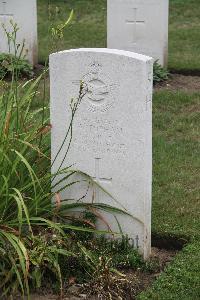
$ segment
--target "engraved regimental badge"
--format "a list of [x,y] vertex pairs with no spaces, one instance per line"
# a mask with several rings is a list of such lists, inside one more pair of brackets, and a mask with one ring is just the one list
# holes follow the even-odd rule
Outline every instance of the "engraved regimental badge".
[[84,98],[87,100],[88,105],[88,109],[91,111],[105,111],[111,107],[113,105],[114,101],[114,85],[108,75],[104,74],[103,70],[102,69],[102,65],[98,62],[94,61],[96,62],[92,62],[89,66],[89,71],[85,76],[84,75],[82,80],[85,86],[86,92],[86,94]]

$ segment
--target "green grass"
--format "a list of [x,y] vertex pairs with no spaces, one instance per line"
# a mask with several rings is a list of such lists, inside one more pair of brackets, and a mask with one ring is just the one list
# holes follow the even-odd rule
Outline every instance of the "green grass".
[[157,300],[176,300],[180,299],[185,300],[200,300],[200,243],[199,241],[188,245],[185,249],[176,256],[172,264],[167,268],[165,273],[160,276],[157,281],[154,282],[153,287],[146,292],[143,293],[136,299],[141,300],[148,300],[152,299]]
[[200,70],[200,29],[199,31],[200,23],[200,0],[171,0],[170,3],[169,42],[169,68],[179,70]]
[[[71,9],[74,9],[74,17],[70,27],[67,28],[64,35],[64,41],[59,45],[59,49],[65,49],[85,47],[106,47],[106,0],[58,0],[56,1],[50,0],[51,4],[51,16],[49,22],[48,1],[46,0],[39,0],[38,5],[39,43],[39,61],[44,62],[48,57],[49,54],[57,49],[52,49],[51,45],[49,29],[51,24],[58,24],[67,19]],[[199,31],[200,23],[200,0],[170,0],[169,51],[169,68],[179,70],[200,70],[200,29]]]
[[200,160],[199,125],[200,113],[199,109],[200,101],[200,94],[189,95],[179,92],[175,93],[163,91],[157,92],[154,96],[154,131],[153,138],[154,160],[153,205],[153,231],[163,234],[173,234],[177,236],[182,236],[195,237],[199,235],[200,226],[199,217],[200,213],[199,206],[199,172]]
[[[51,12],[50,21],[48,18],[48,9],[47,0],[41,0],[38,4],[38,13],[39,35],[39,61],[44,62],[52,51],[55,50],[50,47],[51,41],[49,41],[49,36],[48,30],[51,26],[51,24],[58,24],[63,21],[67,19],[72,9],[74,10],[74,16],[73,20],[71,24],[65,31],[64,36],[64,40],[59,46],[59,50],[64,49],[76,48],[85,47],[106,47],[106,0],[91,0],[87,1],[83,0],[71,0],[67,1],[61,0],[53,1],[51,0]],[[58,8],[55,14],[56,8]]]
[[154,145],[153,202],[153,208],[152,229],[153,233],[163,236],[174,236],[187,238],[190,242],[175,258],[172,264],[167,267],[165,272],[154,282],[153,287],[139,296],[138,299],[143,300],[151,299],[160,300],[180,299],[191,300],[195,300],[200,299],[200,218],[200,204],[199,175],[200,159],[199,126],[200,112],[199,108],[200,102],[200,94],[188,95],[180,92],[176,93],[161,91],[154,94],[154,128],[153,141]]

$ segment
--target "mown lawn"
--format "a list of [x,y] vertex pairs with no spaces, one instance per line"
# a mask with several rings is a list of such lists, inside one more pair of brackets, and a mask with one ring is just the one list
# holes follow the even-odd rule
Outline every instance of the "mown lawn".
[[[106,0],[39,0],[38,5],[39,43],[39,61],[43,63],[48,57],[49,53],[57,49],[51,47],[50,34],[49,29],[52,25],[58,24],[66,19],[72,8],[74,11],[74,17],[70,27],[64,32],[64,40],[58,48],[63,49],[86,47],[106,47]],[[169,68],[177,70],[200,70],[200,17],[200,0],[170,0],[169,40]],[[52,3],[50,11],[48,9],[48,2]]]
[[87,47],[106,47],[106,0],[70,0],[66,1],[64,0],[50,1],[50,11],[48,11],[48,0],[41,0],[38,4],[38,13],[39,35],[39,61],[43,63],[48,57],[49,53],[56,50],[51,47],[52,43],[50,37],[50,33],[48,29],[57,24],[59,24],[67,19],[72,9],[74,10],[74,16],[70,26],[65,30],[64,35],[64,41],[57,47],[60,49],[65,49]]
[[154,283],[152,288],[138,296],[136,300],[179,300],[177,299],[186,300],[200,300],[200,241],[195,241],[186,247],[176,256],[174,260],[166,270]]
[[154,94],[154,116],[153,141],[154,157],[153,164],[154,168],[153,177],[153,209],[152,228],[153,234],[166,237],[170,236],[189,241],[188,245],[177,255],[172,263],[167,267],[165,272],[158,278],[150,289],[139,296],[137,300],[145,300],[149,299],[162,300],[178,299],[191,300],[195,300],[200,299],[200,191],[199,187],[200,163],[200,143],[199,136],[200,128],[199,124],[200,116],[200,94],[188,94],[180,92],[175,93],[163,91],[159,91]]
[[200,0],[170,0],[170,9],[169,32],[169,68],[177,70],[200,70],[200,6]]
[[174,92],[160,91],[155,93],[154,98],[153,125],[153,164],[154,168],[153,177],[153,232],[167,235],[184,236],[191,238],[199,237],[200,227],[200,191],[199,186],[200,164],[200,140],[199,136],[200,124],[200,93],[192,94],[188,94],[181,92],[174,93]]

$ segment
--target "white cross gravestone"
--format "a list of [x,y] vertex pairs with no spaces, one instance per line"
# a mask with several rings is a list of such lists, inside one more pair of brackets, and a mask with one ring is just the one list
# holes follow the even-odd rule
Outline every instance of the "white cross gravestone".
[[9,51],[8,39],[4,30],[3,27],[4,26],[8,32],[12,32],[13,30],[12,26],[10,22],[16,23],[19,29],[17,33],[16,44],[22,45],[25,40],[25,45],[23,55],[25,55],[25,58],[28,59],[31,64],[35,65],[37,62],[37,9],[36,0],[0,0],[0,53],[10,53],[14,54],[14,48],[11,42],[11,48]]
[[162,66],[167,65],[168,51],[168,22],[169,0],[107,0],[107,44],[108,48],[121,49],[135,52],[150,56],[157,60],[157,58]]
[[[66,143],[58,155],[57,154],[63,141],[71,119],[71,112],[70,108],[71,98],[78,97],[80,81],[84,83],[86,93],[83,98],[77,110],[73,126],[73,136],[71,146],[62,166],[63,168],[70,165],[90,175],[107,193],[96,185],[89,188],[83,177],[81,182],[60,193],[61,199],[81,199],[85,194],[84,201],[90,202],[94,201],[111,205],[128,211],[131,216],[121,214],[113,215],[106,212],[101,212],[114,232],[119,232],[119,225],[116,220],[120,223],[123,233],[128,234],[135,246],[139,247],[145,258],[149,257],[151,245],[151,191],[152,169],[152,68],[153,58],[126,51],[106,49],[79,49],[60,52],[50,55],[51,118],[52,130],[52,162],[58,156],[52,166],[53,175],[57,172],[67,150]],[[106,229],[105,224],[99,220],[99,229]],[[60,177],[55,179],[56,183]]]

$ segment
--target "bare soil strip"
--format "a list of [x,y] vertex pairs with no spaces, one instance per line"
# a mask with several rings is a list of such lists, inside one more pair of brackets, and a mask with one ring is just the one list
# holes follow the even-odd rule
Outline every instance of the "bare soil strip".
[[200,76],[188,76],[177,74],[171,74],[171,75],[168,81],[160,83],[155,85],[154,89],[155,91],[160,90],[178,91],[180,90],[185,92],[190,93],[200,92]]

